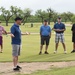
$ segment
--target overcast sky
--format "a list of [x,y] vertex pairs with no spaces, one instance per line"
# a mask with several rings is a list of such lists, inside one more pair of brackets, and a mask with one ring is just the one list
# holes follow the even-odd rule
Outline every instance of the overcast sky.
[[0,0],[0,8],[2,6],[8,9],[9,9],[9,8],[12,4],[14,6],[21,7],[23,9],[25,8],[29,8],[33,10],[33,14],[36,10],[40,9],[45,10],[50,7],[56,11],[62,13],[60,12],[65,12],[70,11],[74,13],[75,13],[75,0]]

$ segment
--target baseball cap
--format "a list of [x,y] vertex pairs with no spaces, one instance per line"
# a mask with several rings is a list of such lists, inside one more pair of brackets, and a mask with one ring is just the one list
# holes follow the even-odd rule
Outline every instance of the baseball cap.
[[18,17],[17,18],[16,16],[15,21],[20,20],[22,20],[22,18]]
[[58,15],[58,19],[61,19],[60,15],[59,17]]

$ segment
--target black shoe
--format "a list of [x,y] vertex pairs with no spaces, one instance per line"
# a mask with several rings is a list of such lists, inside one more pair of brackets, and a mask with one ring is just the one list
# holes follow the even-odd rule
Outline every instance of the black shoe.
[[70,53],[75,53],[75,50],[74,50]]
[[17,68],[22,69],[22,67],[18,66],[17,67]]
[[49,54],[49,53],[45,51],[44,55],[45,54]]
[[16,67],[17,68],[12,69],[15,71],[20,71],[20,69]]
[[43,52],[39,52],[39,55],[43,54],[41,53]]

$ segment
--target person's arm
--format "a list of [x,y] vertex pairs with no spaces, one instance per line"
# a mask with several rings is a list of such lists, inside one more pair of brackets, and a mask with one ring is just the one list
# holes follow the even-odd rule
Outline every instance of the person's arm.
[[51,37],[51,31],[50,33],[50,39]]
[[26,33],[22,32],[21,31],[21,35],[30,35],[30,33],[28,32],[24,32]]
[[14,37],[15,29],[14,27],[13,27],[11,27],[11,30],[10,35],[13,39],[15,36]]
[[64,24],[63,26],[63,29],[59,30],[62,31],[64,32],[66,29]]
[[59,29],[54,29],[54,28],[52,29],[56,32],[57,31],[62,31]]
[[2,27],[2,31],[7,35],[7,31],[3,28],[5,27]]
[[49,28],[50,35],[49,35],[51,39],[51,30],[52,32],[51,28]]
[[57,29],[56,28],[56,23],[52,29],[52,30],[56,32],[61,30]]
[[40,38],[42,34],[42,27],[40,27]]

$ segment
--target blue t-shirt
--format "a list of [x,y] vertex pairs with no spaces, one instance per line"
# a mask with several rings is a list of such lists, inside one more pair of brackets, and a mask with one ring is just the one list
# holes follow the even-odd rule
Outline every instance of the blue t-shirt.
[[[62,23],[58,24],[57,22],[54,26],[54,29],[61,29],[59,30],[64,29],[65,29],[65,25]],[[56,33],[63,33],[65,31],[59,31],[61,32],[56,31]]]
[[21,31],[19,27],[19,25],[15,24],[11,27],[11,33],[16,37],[12,37],[12,42],[10,43],[14,44],[19,45],[21,44]]
[[45,26],[46,25],[42,25],[40,28],[41,35],[44,36],[49,36],[51,32],[51,29],[49,25]]

